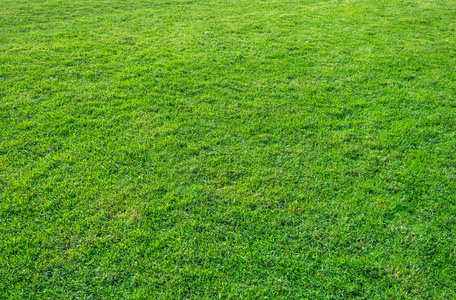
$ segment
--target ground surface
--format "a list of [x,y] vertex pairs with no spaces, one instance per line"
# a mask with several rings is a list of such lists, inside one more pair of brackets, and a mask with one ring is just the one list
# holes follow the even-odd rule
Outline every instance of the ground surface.
[[387,0],[383,1],[243,0],[104,0],[1,0],[0,9],[0,299],[73,299],[220,298],[225,299],[456,298],[456,2],[452,0]]

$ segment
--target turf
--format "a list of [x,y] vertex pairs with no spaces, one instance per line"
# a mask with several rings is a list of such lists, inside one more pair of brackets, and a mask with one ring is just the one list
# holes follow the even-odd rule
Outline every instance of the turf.
[[455,0],[301,0],[103,0],[1,0],[0,5],[0,299],[306,299],[366,298],[371,299],[456,298],[456,4]]

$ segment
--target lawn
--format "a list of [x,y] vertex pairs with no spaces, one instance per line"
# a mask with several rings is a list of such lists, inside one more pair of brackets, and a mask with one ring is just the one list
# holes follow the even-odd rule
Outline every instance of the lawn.
[[456,0],[78,0],[0,0],[0,299],[452,299],[456,298]]

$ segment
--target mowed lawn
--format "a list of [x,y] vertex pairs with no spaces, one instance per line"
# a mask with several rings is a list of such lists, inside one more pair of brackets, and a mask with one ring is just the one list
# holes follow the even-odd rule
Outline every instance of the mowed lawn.
[[456,0],[112,0],[0,0],[0,299],[373,299],[456,299]]

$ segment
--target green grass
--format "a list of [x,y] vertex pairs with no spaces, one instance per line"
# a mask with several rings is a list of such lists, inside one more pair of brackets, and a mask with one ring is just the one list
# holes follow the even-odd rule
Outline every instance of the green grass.
[[455,299],[456,293],[456,1],[452,0],[273,0],[269,1],[251,0],[1,0],[0,5],[0,299],[327,299],[350,298],[383,299]]

